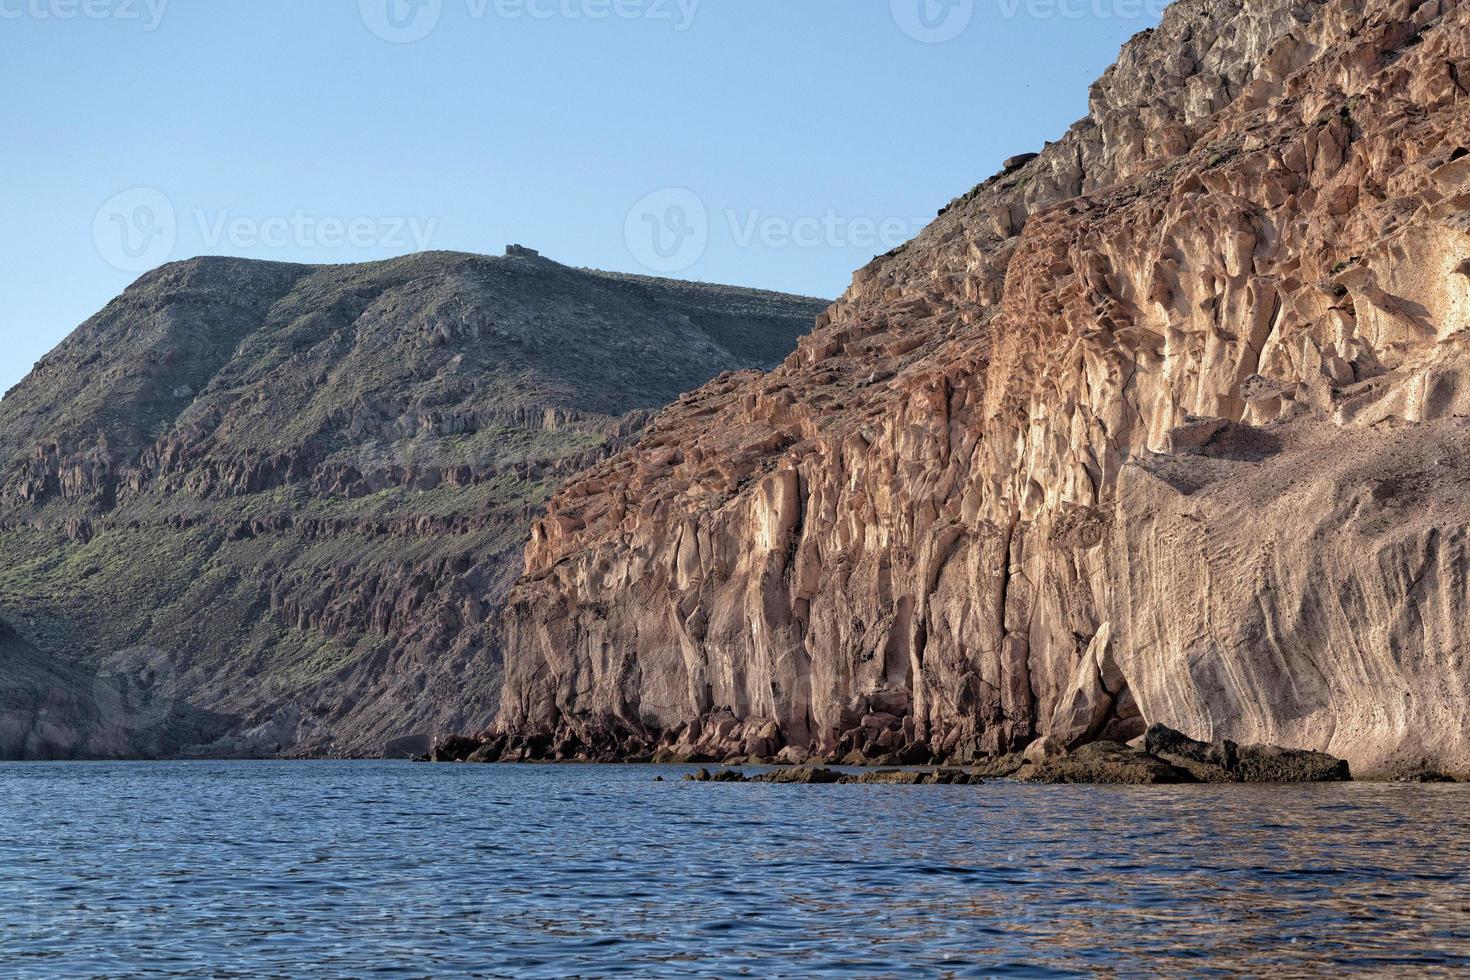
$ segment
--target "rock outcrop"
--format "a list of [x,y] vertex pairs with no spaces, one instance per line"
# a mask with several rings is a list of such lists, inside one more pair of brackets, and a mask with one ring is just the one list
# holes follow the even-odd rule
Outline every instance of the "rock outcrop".
[[945,785],[981,785],[983,779],[959,769],[944,769],[926,772],[910,770],[876,770],[859,774],[846,774],[820,767],[797,767],[771,770],[749,777],[737,770],[723,769],[711,774],[706,768],[685,776],[683,781],[729,783],[760,783],[814,785],[873,785],[896,786]]
[[1158,29],[1136,37],[1091,92],[1091,113],[1061,139],[953,202],[913,243],[875,260],[776,371],[720,377],[661,414],[636,445],[570,482],[538,523],[508,611],[509,652],[500,728],[507,736],[591,754],[631,755],[705,739],[707,718],[725,718],[721,750],[752,734],[828,758],[908,750],[962,760],[1017,751],[1046,735],[1069,747],[1135,738],[1156,722],[1208,739],[1322,749],[1369,773],[1401,763],[1470,771],[1470,668],[1464,636],[1470,468],[1470,4],[1453,0],[1179,0]]
[[[229,756],[405,754],[445,730],[484,728],[495,716],[500,677],[500,605],[519,568],[532,521],[560,482],[626,444],[657,408],[724,371],[775,366],[826,303],[749,290],[574,270],[515,246],[504,259],[436,252],[361,266],[303,266],[211,258],[175,263],[148,274],[44,358],[0,406],[0,610],[43,669],[14,670],[0,717],[0,756],[132,756],[193,751]],[[204,727],[167,723],[162,733],[122,733],[93,710],[98,677],[145,677],[157,705],[180,701],[213,721]],[[64,719],[50,736],[33,721],[40,709]]]

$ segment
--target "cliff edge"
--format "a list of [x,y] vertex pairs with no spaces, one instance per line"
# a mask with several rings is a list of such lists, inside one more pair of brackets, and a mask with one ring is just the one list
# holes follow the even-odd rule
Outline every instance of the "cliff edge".
[[1136,737],[1154,722],[1200,737],[1331,751],[1364,773],[1420,764],[1470,771],[1470,670],[1464,637],[1470,462],[1470,4],[1447,0],[1374,4],[1304,0],[1181,0],[1092,87],[1090,114],[1061,139],[955,201],[917,240],[868,266],[780,368],[718,378],[661,414],[637,444],[570,482],[538,523],[509,606],[506,678],[499,728],[557,755],[619,758],[668,747],[719,754],[798,747],[818,754],[958,758],[1016,750],[1045,735],[1065,744]]

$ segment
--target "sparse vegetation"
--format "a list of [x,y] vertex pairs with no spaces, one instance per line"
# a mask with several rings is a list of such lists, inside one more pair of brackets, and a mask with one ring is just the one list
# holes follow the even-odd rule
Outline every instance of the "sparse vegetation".
[[[743,289],[572,270],[544,260],[518,261],[430,252],[382,263],[315,267],[212,258],[178,263],[152,273],[80,328],[0,406],[0,517],[0,612],[47,656],[93,664],[130,647],[153,647],[173,657],[189,698],[250,724],[280,705],[296,704],[364,740],[381,724],[408,725],[418,712],[450,711],[473,690],[481,711],[493,711],[493,664],[472,680],[459,675],[463,659],[489,656],[491,608],[517,568],[531,518],[570,472],[615,447],[627,412],[658,407],[726,369],[775,365],[827,304]],[[42,488],[40,500],[22,500],[13,489],[35,445],[58,445],[54,466],[90,480],[80,495]],[[394,690],[396,718],[383,719],[355,702],[364,680]],[[167,466],[144,458],[161,439]]]

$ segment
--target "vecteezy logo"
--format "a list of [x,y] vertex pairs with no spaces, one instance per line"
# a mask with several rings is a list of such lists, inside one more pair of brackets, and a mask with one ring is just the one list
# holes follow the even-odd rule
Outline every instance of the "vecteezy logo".
[[386,41],[394,43],[411,43],[422,39],[430,34],[436,27],[442,14],[443,5],[442,0],[359,0],[359,9],[363,22],[373,34]]
[[93,681],[93,702],[99,724],[104,732],[122,736],[130,740],[141,737],[156,736],[176,710],[179,677],[171,658],[160,649],[149,647],[139,647],[119,652],[108,658]]
[[902,30],[911,37],[924,43],[939,43],[952,40],[964,32],[973,18],[975,10],[974,0],[890,0],[893,18]]
[[629,212],[625,225],[625,239],[632,256],[647,269],[661,273],[673,273],[687,270],[699,261],[708,246],[710,231],[708,212],[703,201],[690,189],[670,188],[655,192],[643,198]]
[[152,188],[135,188],[115,195],[99,209],[94,220],[93,231],[94,243],[100,256],[117,269],[128,272],[144,272],[161,265],[172,255],[177,238],[177,218],[172,202],[162,192]]

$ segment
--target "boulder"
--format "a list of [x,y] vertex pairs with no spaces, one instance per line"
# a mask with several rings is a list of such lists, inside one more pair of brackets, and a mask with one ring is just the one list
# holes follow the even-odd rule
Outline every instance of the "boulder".
[[713,775],[711,781],[716,782],[728,782],[741,783],[750,781],[745,775],[737,770],[725,768],[720,770]]
[[1041,764],[1047,760],[1064,756],[1068,754],[1067,746],[1057,739],[1050,736],[1044,736],[1035,740],[1027,746],[1023,754],[1024,761],[1031,764]]
[[1190,772],[1200,782],[1321,782],[1350,780],[1351,776],[1347,762],[1324,753],[1271,746],[1239,746],[1227,739],[1208,743],[1193,739],[1163,725],[1153,725],[1145,735],[1144,751]]
[[879,770],[865,773],[855,776],[845,776],[840,782],[845,783],[871,785],[899,785],[903,786],[926,785],[980,785],[984,780],[979,776],[961,769],[945,768],[931,771],[903,770]]
[[1394,781],[1408,783],[1456,783],[1457,781],[1454,777],[1434,770],[1421,770],[1400,776]]
[[479,764],[488,764],[500,761],[503,751],[500,746],[487,743],[477,748],[466,757],[464,761],[468,763]]
[[1027,782],[1062,784],[1069,783],[1144,785],[1186,783],[1197,781],[1188,771],[1171,765],[1159,758],[1133,750],[1121,743],[1104,741],[1086,745],[1065,756],[1048,757],[1038,764],[1029,763],[1018,773],[1018,778]]
[[451,735],[438,738],[429,754],[431,762],[464,762],[484,744],[482,740],[472,737],[457,735]]
[[928,782],[928,774],[916,771],[900,770],[875,770],[856,776],[845,777],[843,781],[871,785],[920,785]]
[[806,748],[799,746],[787,746],[775,755],[775,764],[786,766],[800,766],[804,764],[811,758],[811,754]]
[[723,768],[712,774],[707,768],[701,768],[697,772],[685,775],[683,781],[730,783],[739,783],[750,782],[749,778],[737,770],[727,768]]
[[775,769],[754,777],[753,781],[757,782],[787,784],[829,784],[841,782],[843,776],[833,769],[804,766],[803,767]]

